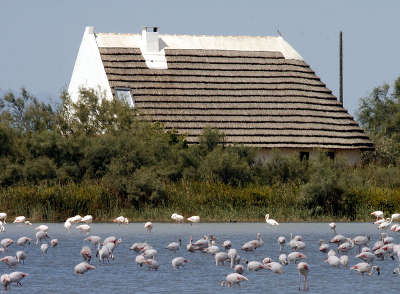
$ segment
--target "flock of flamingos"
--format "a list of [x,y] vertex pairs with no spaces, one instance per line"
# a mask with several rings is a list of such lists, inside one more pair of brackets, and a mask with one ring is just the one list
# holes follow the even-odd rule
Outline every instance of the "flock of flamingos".
[[[302,251],[307,247],[301,236],[291,236],[288,241],[283,235],[276,239],[281,249],[276,262],[268,256],[261,261],[248,261],[242,262],[237,249],[233,248],[230,240],[218,240],[214,235],[205,235],[204,237],[194,242],[191,236],[186,247],[187,251],[193,253],[197,251],[213,255],[217,266],[228,264],[232,270],[221,283],[221,286],[231,287],[249,279],[242,274],[246,271],[270,270],[274,274],[283,274],[285,265],[296,264],[299,275],[299,290],[303,289],[305,291],[309,289],[307,278],[310,268],[309,264],[302,260],[307,260],[307,256]],[[391,231],[400,232],[400,225],[394,223],[400,220],[400,214],[394,214],[389,218],[384,218],[383,211],[375,211],[370,214],[377,218],[374,223],[381,232],[379,240],[370,246],[370,236],[361,235],[350,238],[336,233],[336,224],[330,222],[329,226],[334,236],[327,244],[324,240],[319,240],[319,250],[327,254],[324,262],[334,267],[347,267],[348,255],[357,244],[357,253],[356,258],[361,259],[360,263],[349,268],[360,273],[371,275],[375,272],[380,275],[380,268],[374,264],[375,259],[383,260],[385,256],[394,259],[396,255],[400,261],[400,244],[394,244],[394,240],[386,232],[390,226]],[[77,215],[66,220],[64,226],[68,233],[74,224],[76,229],[88,235],[84,240],[88,242],[88,246],[83,246],[80,252],[83,261],[75,266],[73,270],[75,274],[82,274],[97,268],[91,264],[93,254],[100,264],[114,259],[114,251],[122,241],[113,235],[102,240],[99,236],[89,235],[93,218],[90,214],[83,217]],[[13,270],[18,264],[23,264],[27,256],[23,249],[34,241],[25,235],[15,241],[9,238],[5,238],[0,241],[0,251],[5,255],[11,245],[15,244],[22,248],[13,256],[4,256],[0,261],[5,263]],[[149,270],[156,270],[160,267],[157,258],[157,250],[147,243],[134,243],[129,249],[137,253],[136,262],[139,267],[147,266]],[[48,233],[48,226],[43,224],[35,227],[36,237],[35,244],[40,247],[41,253],[46,254],[49,246],[54,247],[59,245],[58,239],[49,240]],[[12,283],[22,287],[21,281],[29,274],[19,271],[15,271],[10,273],[1,275],[0,280],[4,290],[8,290]],[[244,251],[253,251],[265,244],[259,232],[256,239],[244,243],[240,249]],[[171,262],[173,270],[182,267],[189,261],[183,257],[175,257]],[[176,252],[181,249],[182,241],[169,243],[166,248],[171,251]],[[6,232],[6,213],[0,213],[0,232]],[[17,216],[13,223],[32,225],[24,216]],[[182,215],[174,213],[170,218],[177,223],[182,223],[186,220]],[[118,224],[129,224],[129,220],[121,215],[112,221]],[[265,217],[267,225],[278,226],[278,222],[269,218],[269,213]],[[200,216],[193,216],[186,219],[190,223],[200,223]],[[150,234],[154,225],[150,222],[146,222],[143,228]],[[283,248],[288,245],[292,251],[288,254],[283,253]],[[400,268],[395,268],[392,273],[400,275]]]

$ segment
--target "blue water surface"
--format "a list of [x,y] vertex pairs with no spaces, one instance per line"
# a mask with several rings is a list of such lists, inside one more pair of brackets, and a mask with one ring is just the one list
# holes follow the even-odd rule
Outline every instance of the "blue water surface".
[[[308,257],[306,261],[310,266],[309,278],[310,282],[310,293],[398,293],[400,289],[400,277],[391,273],[399,263],[388,258],[383,261],[375,261],[382,268],[382,275],[363,276],[349,270],[350,266],[360,262],[355,256],[357,252],[356,247],[349,254],[349,266],[345,268],[333,268],[324,262],[326,255],[320,252],[318,242],[321,238],[327,241],[333,236],[327,223],[286,223],[276,227],[270,227],[263,223],[216,223],[191,225],[187,224],[167,224],[155,223],[152,233],[146,233],[142,223],[134,223],[127,225],[96,223],[92,224],[92,234],[104,238],[112,235],[124,240],[115,251],[115,260],[108,264],[100,264],[95,258],[92,262],[96,269],[83,275],[74,275],[73,270],[74,266],[82,261],[80,254],[81,247],[89,244],[82,240],[87,236],[73,229],[70,234],[65,231],[62,224],[49,224],[49,237],[59,239],[59,246],[49,249],[47,255],[42,254],[38,245],[28,246],[25,250],[28,256],[24,265],[19,265],[14,269],[9,269],[6,264],[0,263],[0,274],[16,271],[24,271],[30,275],[23,280],[23,287],[12,286],[8,293],[217,293],[299,293],[298,273],[295,263],[285,266],[283,275],[274,274],[269,271],[244,272],[249,281],[242,282],[241,287],[223,288],[219,283],[232,271],[228,265],[216,267],[213,255],[198,252],[192,253],[186,251],[186,246],[191,235],[195,241],[205,234],[213,234],[220,240],[231,240],[234,248],[239,249],[244,242],[255,239],[257,232],[261,232],[265,245],[254,252],[239,252],[243,260],[259,260],[269,256],[277,262],[280,253],[277,238],[282,235],[289,241],[290,233],[302,235],[307,247],[304,252]],[[150,271],[145,267],[137,267],[135,260],[136,254],[128,248],[135,242],[147,242],[159,251],[157,258],[160,264],[159,271]],[[374,224],[362,223],[337,223],[337,232],[349,237],[354,237],[361,234],[370,235],[372,239],[370,245],[380,236]],[[6,231],[0,234],[0,238],[11,238],[16,240],[23,235],[35,239],[35,228],[39,223],[32,226],[7,224]],[[176,256],[183,256],[190,261],[185,267],[174,271],[170,262]],[[182,239],[183,247],[175,253],[165,249],[168,243]],[[20,247],[14,244],[3,255],[14,255]],[[399,240],[397,233],[391,233],[397,244]],[[286,247],[286,254],[291,251]]]

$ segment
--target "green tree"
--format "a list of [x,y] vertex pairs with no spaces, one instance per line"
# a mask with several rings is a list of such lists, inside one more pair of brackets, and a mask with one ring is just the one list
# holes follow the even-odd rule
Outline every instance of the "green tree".
[[365,158],[368,162],[372,160],[385,164],[396,164],[400,154],[400,76],[392,86],[385,84],[374,89],[370,95],[361,99],[358,114],[358,119],[361,125],[368,133],[375,144],[375,151],[367,154]]

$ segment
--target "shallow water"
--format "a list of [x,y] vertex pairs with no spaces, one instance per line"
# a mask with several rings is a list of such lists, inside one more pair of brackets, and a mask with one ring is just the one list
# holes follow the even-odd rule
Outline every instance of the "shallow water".
[[[301,234],[307,245],[305,252],[310,268],[310,293],[336,293],[340,292],[351,293],[397,293],[400,289],[400,276],[393,275],[391,270],[398,265],[390,259],[376,262],[382,268],[382,274],[362,277],[355,272],[345,268],[333,268],[324,263],[325,254],[319,252],[318,240],[323,239],[327,241],[333,236],[326,223],[288,223],[272,228],[262,223],[198,224],[191,226],[187,224],[155,224],[152,233],[146,233],[142,224],[117,225],[92,223],[92,234],[104,238],[111,235],[122,238],[123,242],[115,251],[115,260],[108,264],[99,264],[96,259],[91,262],[98,268],[83,275],[73,275],[73,267],[82,261],[79,253],[82,246],[89,244],[83,240],[86,236],[74,230],[70,233],[65,232],[62,224],[49,224],[49,237],[59,239],[59,246],[49,249],[47,255],[43,256],[38,246],[34,245],[26,248],[28,257],[24,265],[18,265],[15,270],[25,272],[30,275],[23,280],[23,287],[12,286],[10,293],[172,293],[215,293],[216,291],[224,293],[238,292],[243,293],[298,293],[298,272],[294,264],[284,267],[284,275],[275,275],[269,271],[249,272],[243,273],[249,280],[242,283],[240,287],[222,288],[219,284],[231,270],[229,265],[216,267],[213,255],[186,252],[186,248],[190,235],[196,240],[206,233],[214,234],[219,240],[231,239],[234,248],[240,248],[244,242],[255,239],[257,232],[261,232],[265,245],[254,252],[239,252],[243,259],[262,261],[267,255],[277,261],[279,254],[279,247],[276,241],[278,236],[284,235],[288,241],[290,233]],[[149,271],[144,267],[139,269],[134,262],[136,254],[128,250],[133,242],[149,242],[158,251],[159,271]],[[370,234],[372,238],[370,246],[379,237],[375,225],[363,223],[337,223],[337,231],[347,237],[353,237],[360,234]],[[7,224],[7,231],[0,234],[0,239],[8,237],[15,240],[23,235],[34,238],[36,224],[31,226]],[[184,268],[173,270],[170,262],[176,256],[184,256],[190,261]],[[169,243],[180,238],[183,242],[183,248],[175,253],[164,249]],[[361,262],[354,257],[357,250],[353,249],[349,256],[349,266]],[[4,255],[12,255],[20,248],[14,243]],[[7,265],[0,263],[0,274],[12,272]],[[398,244],[400,236],[392,234]],[[290,250],[285,248],[286,254]]]

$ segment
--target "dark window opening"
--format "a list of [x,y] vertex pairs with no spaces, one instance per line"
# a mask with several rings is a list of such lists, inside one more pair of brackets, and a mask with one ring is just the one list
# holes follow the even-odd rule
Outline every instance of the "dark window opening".
[[335,160],[335,152],[329,151],[331,152],[328,152],[326,153],[327,157],[333,160],[334,158]]
[[309,159],[309,152],[300,152],[300,159],[301,161],[306,160],[308,161]]

